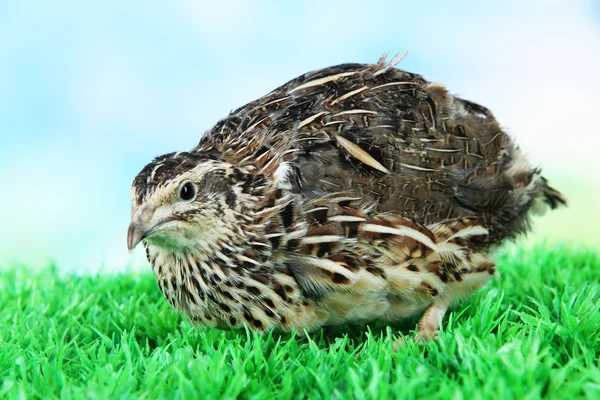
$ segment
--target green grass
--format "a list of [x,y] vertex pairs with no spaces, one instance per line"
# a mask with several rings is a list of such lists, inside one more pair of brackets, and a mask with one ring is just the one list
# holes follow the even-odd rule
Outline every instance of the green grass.
[[22,269],[0,272],[0,398],[243,398],[444,398],[468,399],[509,398],[600,398],[600,256],[592,250],[524,245],[507,249],[497,256],[502,276],[449,315],[437,343],[420,346],[410,342],[396,354],[390,349],[397,334],[409,334],[415,320],[392,328],[380,324],[315,332],[307,339],[286,335],[256,335],[243,331],[197,330],[175,313],[162,298],[150,273],[85,277],[60,275],[54,268],[34,274]]

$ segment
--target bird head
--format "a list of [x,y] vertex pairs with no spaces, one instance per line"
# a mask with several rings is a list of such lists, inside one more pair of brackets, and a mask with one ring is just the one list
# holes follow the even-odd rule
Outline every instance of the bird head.
[[206,254],[227,247],[227,243],[236,244],[244,239],[244,225],[252,221],[250,217],[253,205],[256,201],[257,188],[261,189],[260,178],[230,164],[210,157],[200,152],[180,152],[167,154],[156,158],[141,171],[134,180],[131,188],[132,202],[132,219],[128,231],[127,243],[130,250],[134,249],[139,242],[143,240],[150,246],[171,252]]

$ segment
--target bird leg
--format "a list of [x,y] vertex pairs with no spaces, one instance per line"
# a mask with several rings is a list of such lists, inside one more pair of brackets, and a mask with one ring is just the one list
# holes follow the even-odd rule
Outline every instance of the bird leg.
[[[437,338],[442,320],[451,302],[451,297],[443,297],[432,303],[426,310],[418,323],[417,334],[414,338],[415,342],[422,344],[431,340],[435,341]],[[393,349],[396,353],[405,343],[405,338],[401,338],[393,342]]]
[[450,304],[450,298],[442,298],[430,305],[418,322],[418,334],[415,338],[416,342],[435,340],[440,328],[441,322]]

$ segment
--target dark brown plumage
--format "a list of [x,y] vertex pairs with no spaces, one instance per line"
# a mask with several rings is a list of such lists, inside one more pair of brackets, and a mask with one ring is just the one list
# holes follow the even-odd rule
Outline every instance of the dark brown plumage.
[[196,322],[217,327],[248,326],[255,329],[311,330],[324,325],[370,321],[374,319],[395,320],[425,311],[418,330],[424,338],[433,337],[449,304],[482,287],[497,271],[488,253],[491,246],[527,230],[531,211],[544,203],[554,208],[565,200],[532,168],[486,107],[450,95],[443,86],[425,81],[421,76],[399,70],[381,60],[377,65],[346,64],[307,73],[235,111],[215,125],[190,152],[165,154],[146,166],[132,184],[133,215],[127,242],[132,249],[142,238],[162,292],[172,304]]

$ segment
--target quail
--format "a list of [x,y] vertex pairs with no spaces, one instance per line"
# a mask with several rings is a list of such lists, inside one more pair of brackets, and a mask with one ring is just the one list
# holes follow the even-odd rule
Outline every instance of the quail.
[[344,64],[306,73],[233,112],[210,129],[193,149],[159,156],[143,168],[131,185],[132,217],[127,239],[130,251],[142,242],[161,291],[172,306],[196,324],[225,329],[245,327],[255,330],[311,331],[324,326],[368,322],[373,320],[394,321],[421,314],[416,335],[422,340],[434,339],[448,307],[484,286],[497,272],[490,251],[500,243],[528,231],[532,213],[565,204],[565,198],[553,188],[529,162],[486,107],[450,94],[442,84],[428,82],[419,75],[395,68],[400,56],[387,63],[384,55],[377,64]]

